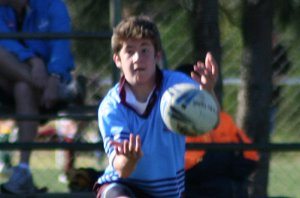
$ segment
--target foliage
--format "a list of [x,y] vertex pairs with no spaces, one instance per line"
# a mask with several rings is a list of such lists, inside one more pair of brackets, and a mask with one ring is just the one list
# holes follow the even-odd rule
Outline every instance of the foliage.
[[[111,32],[109,21],[109,1],[103,0],[88,0],[82,1],[66,0],[72,20],[73,26],[73,31],[78,32],[92,33],[101,32]],[[77,64],[82,67],[81,72],[87,69],[91,70],[97,68],[110,60],[110,56],[107,50],[110,48],[110,37],[105,40],[75,40],[73,44],[74,54]]]
[[300,11],[299,13],[300,7],[300,1],[296,0],[283,1],[281,0],[275,0],[274,3],[274,17],[276,24],[279,28],[284,29],[290,26],[291,26],[296,29],[299,34],[300,29],[300,25],[298,21],[293,19],[299,19],[300,15]]

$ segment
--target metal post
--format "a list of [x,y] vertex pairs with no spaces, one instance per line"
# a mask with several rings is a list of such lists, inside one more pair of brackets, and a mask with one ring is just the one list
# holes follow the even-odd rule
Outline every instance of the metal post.
[[[121,2],[122,4],[121,0],[110,0],[110,22],[112,30],[120,21],[121,19]],[[114,66],[113,68],[112,66],[112,82],[114,85],[117,81],[118,83],[120,73],[118,69]]]

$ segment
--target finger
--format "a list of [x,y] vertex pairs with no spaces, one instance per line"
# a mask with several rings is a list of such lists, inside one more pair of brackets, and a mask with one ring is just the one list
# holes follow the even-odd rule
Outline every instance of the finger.
[[141,147],[141,139],[139,135],[137,135],[136,139],[135,150],[137,154],[138,152],[139,157],[141,157],[143,155]]
[[199,83],[201,83],[201,76],[196,73],[197,72],[192,72],[191,74],[191,78]]
[[125,154],[125,155],[129,153],[128,144],[129,146],[128,140],[124,140],[123,145],[123,154]]
[[209,81],[214,80],[214,76],[211,70],[211,68],[209,68],[205,70],[203,75],[202,76],[206,77],[204,78],[211,80]]
[[199,83],[200,83],[201,79],[202,74],[203,76],[204,67],[204,63],[203,63],[199,61],[194,65],[193,70],[191,73],[191,75],[192,79],[193,79]]
[[217,76],[218,74],[218,66],[216,61],[213,57],[211,53],[212,52],[208,52],[206,56],[205,63],[206,66],[210,68],[210,70],[214,76]]
[[200,75],[202,75],[205,69],[205,64],[203,62],[199,61],[195,64],[197,65],[194,65],[193,70],[194,68],[194,72]]
[[128,149],[129,147],[129,152],[133,152],[134,150],[134,135],[131,133],[129,137],[129,142]]

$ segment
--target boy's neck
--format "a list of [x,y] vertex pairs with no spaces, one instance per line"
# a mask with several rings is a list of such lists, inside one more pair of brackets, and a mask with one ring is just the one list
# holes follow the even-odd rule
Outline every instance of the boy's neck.
[[132,86],[128,84],[129,87],[138,101],[141,102],[146,102],[149,96],[152,92],[155,87],[155,81],[153,81],[153,83],[146,86],[145,85],[137,86]]
[[125,82],[128,86],[128,87],[132,92],[137,101],[142,102],[142,103],[147,101],[147,99],[154,89],[159,88],[161,85],[163,79],[163,75],[161,70],[158,68],[157,68],[155,76],[150,83],[148,80],[148,83],[137,86],[133,86],[127,83],[125,77],[126,76],[122,76],[120,80],[121,90],[121,95],[122,93],[123,88],[124,90]]

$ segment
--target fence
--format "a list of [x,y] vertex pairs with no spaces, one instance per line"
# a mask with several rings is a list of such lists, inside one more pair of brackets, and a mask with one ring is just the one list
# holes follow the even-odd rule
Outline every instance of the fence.
[[[274,131],[271,137],[271,144],[265,145],[188,145],[189,149],[197,148],[216,149],[255,149],[265,152],[272,152],[268,192],[270,196],[282,196],[297,197],[300,193],[298,187],[300,180],[299,156],[300,146],[298,143],[300,139],[300,127],[299,104],[298,99],[300,94],[299,90],[300,64],[298,57],[299,47],[290,37],[289,32],[283,32],[282,37],[283,43],[288,47],[289,57],[293,65],[288,74],[288,78],[283,83],[283,91],[281,95],[281,104],[278,112],[276,115],[276,123]],[[106,162],[106,158],[102,152],[102,147],[95,118],[95,109],[94,113],[84,115],[80,114],[60,115],[43,115],[49,118],[72,118],[84,124],[80,139],[81,143],[51,143],[39,142],[32,144],[6,143],[0,143],[0,149],[8,151],[15,164],[19,149],[34,149],[34,153],[31,161],[33,168],[34,178],[39,186],[48,186],[50,194],[38,196],[51,197],[67,196],[68,189],[67,184],[62,176],[64,163],[63,160],[65,160],[63,150],[76,150],[74,158],[74,167],[93,167],[97,169],[102,169]],[[189,11],[183,8],[179,4],[163,1],[159,9],[155,10],[154,18],[157,22],[162,34],[162,39],[168,58],[169,68],[173,68],[182,63],[191,61],[191,39],[186,25],[189,24],[187,17]],[[224,15],[220,12],[222,18],[221,31],[221,40],[223,52],[221,65],[224,78],[224,109],[234,115],[236,114],[239,72],[239,66],[241,63],[241,36],[239,28],[229,22]],[[110,60],[106,62],[102,62],[101,67],[87,67],[83,63],[78,65],[77,72],[85,74],[88,78],[88,94],[87,105],[95,106],[100,101],[101,97],[111,85],[115,78],[111,75],[112,64]],[[41,39],[46,39],[50,37],[63,38],[71,38],[87,44],[98,41],[99,45],[111,35],[110,31],[101,33],[76,33],[66,34],[22,35],[25,37],[35,37]],[[4,34],[0,33],[0,38],[20,38],[20,34]],[[25,119],[24,117],[17,117],[13,114],[2,114],[2,118],[12,118]],[[111,53],[108,46],[107,51],[98,52],[100,57],[107,56]],[[180,29],[184,30],[175,35],[172,31]],[[8,178],[0,176],[1,183]],[[34,116],[25,118],[32,119],[37,118]],[[80,195],[73,194],[69,196],[75,197]],[[12,139],[14,139],[14,134],[12,134]]]

